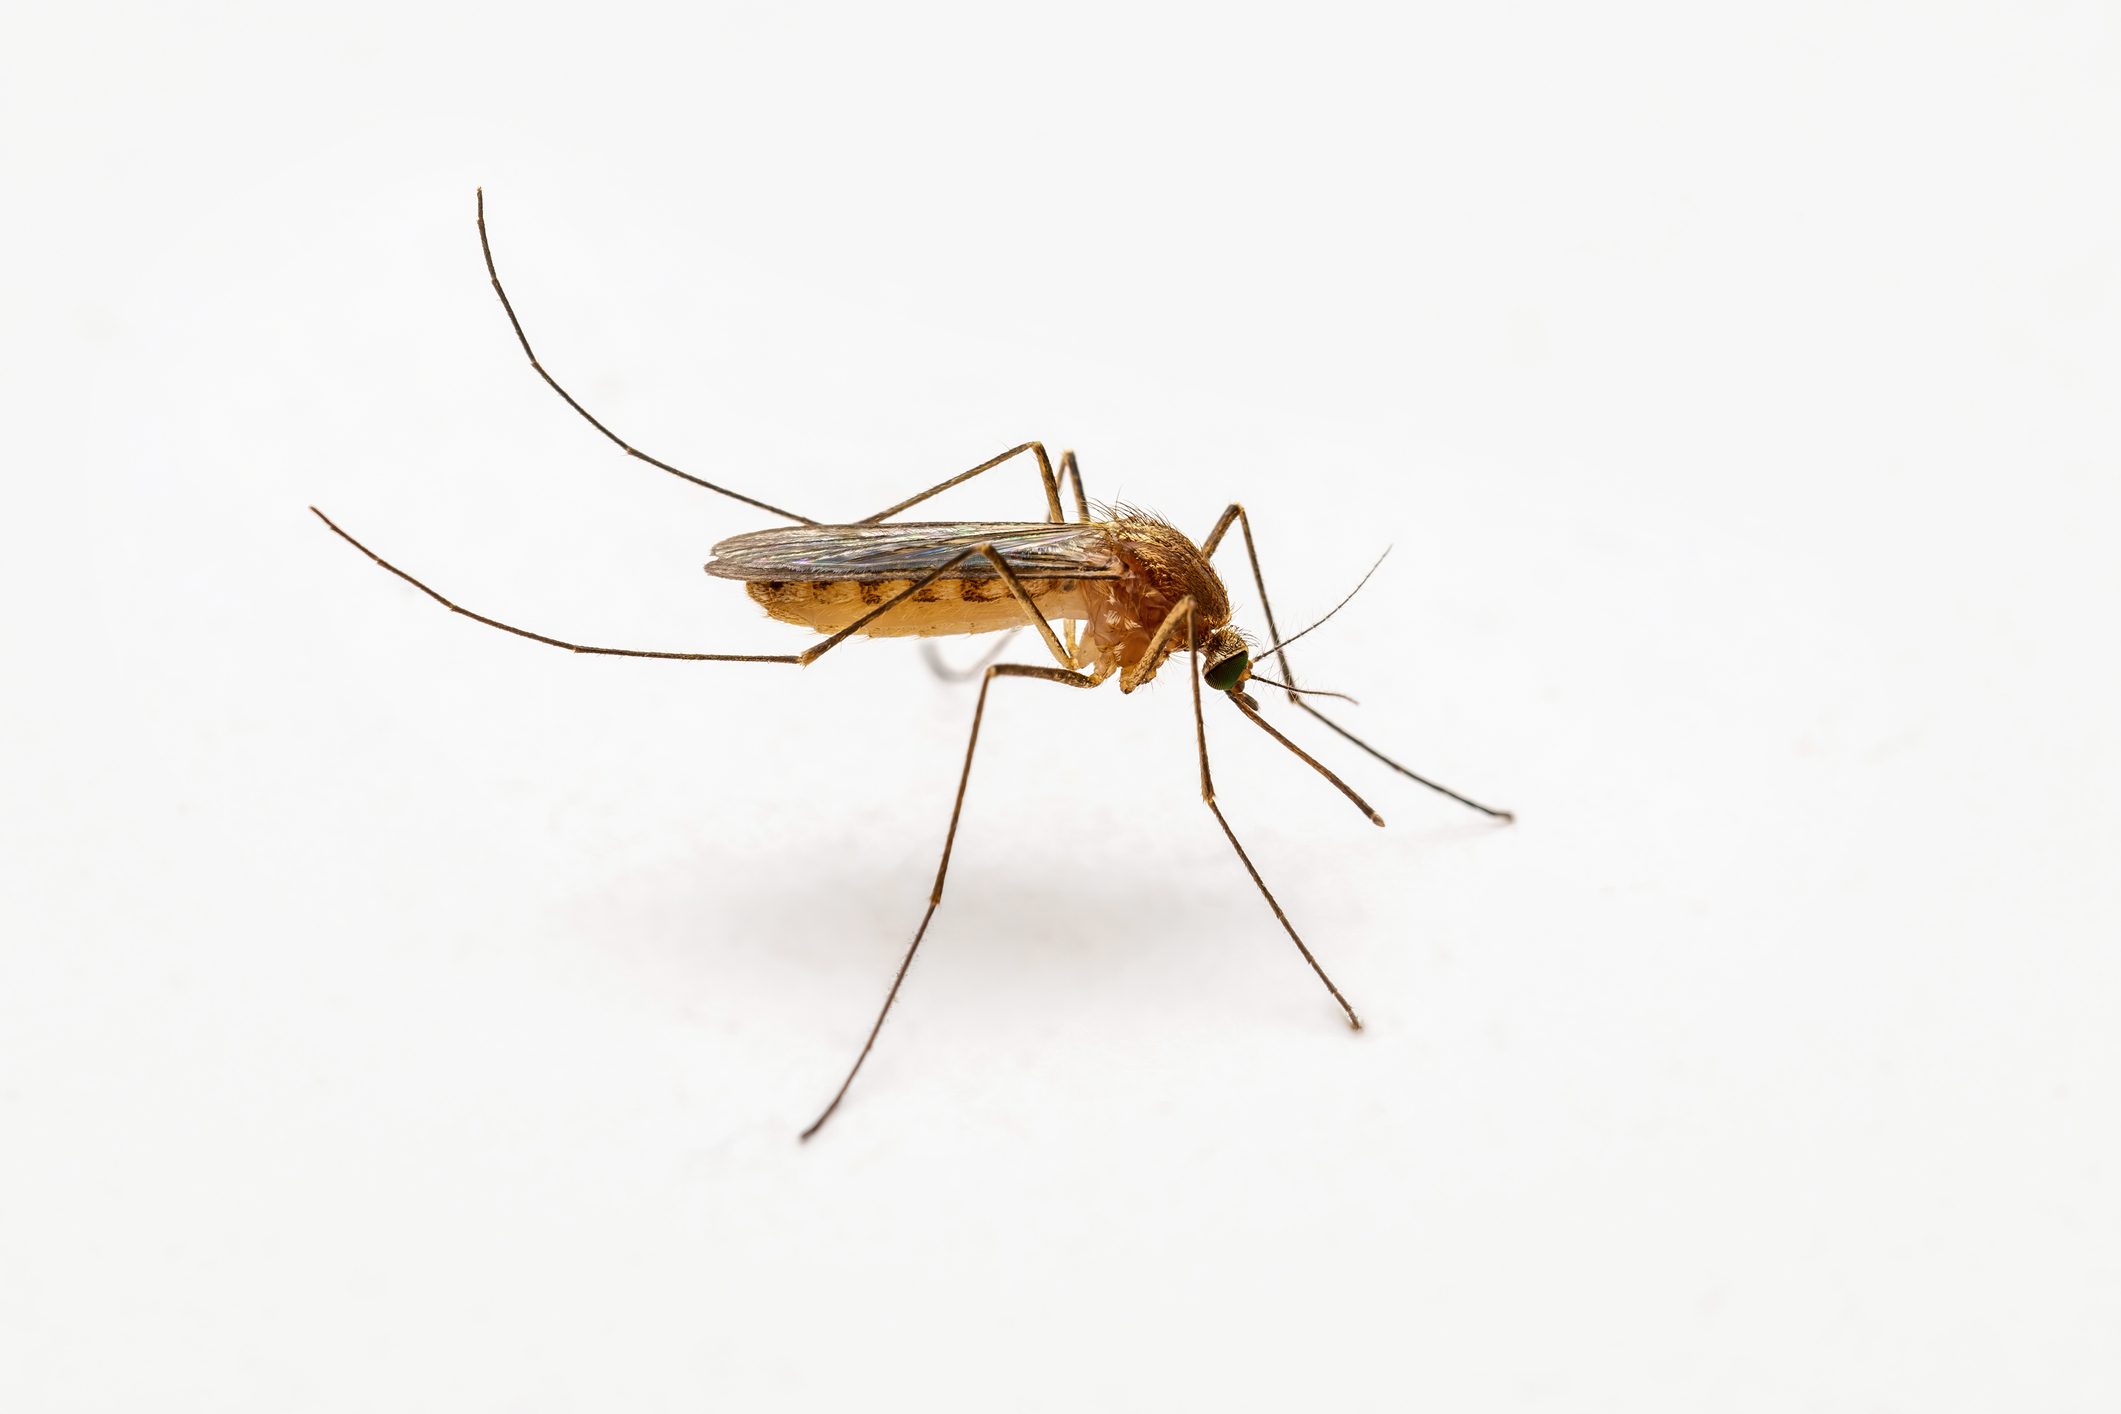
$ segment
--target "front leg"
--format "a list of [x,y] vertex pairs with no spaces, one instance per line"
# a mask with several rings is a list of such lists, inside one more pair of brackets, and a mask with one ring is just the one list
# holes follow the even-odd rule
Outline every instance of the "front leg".
[[1474,810],[1507,823],[1515,820],[1513,812],[1489,807],[1417,773],[1374,748],[1323,713],[1298,693],[1293,667],[1279,647],[1284,640],[1275,621],[1248,517],[1241,503],[1230,504],[1202,544],[1203,554],[1211,558],[1233,522],[1239,525],[1274,649],[1268,656],[1282,658],[1281,671],[1287,685],[1289,701],[1386,766],[1428,788]]
[[1192,668],[1193,713],[1203,799],[1264,899],[1307,963],[1343,1010],[1352,1029],[1360,1030],[1363,1026],[1351,1005],[1326,973],[1299,934],[1253,864],[1216,802],[1205,734],[1198,643],[1190,601],[1181,601]]

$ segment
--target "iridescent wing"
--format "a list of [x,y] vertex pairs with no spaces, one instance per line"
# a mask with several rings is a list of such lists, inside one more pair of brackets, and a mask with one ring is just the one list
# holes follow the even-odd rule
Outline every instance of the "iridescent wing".
[[[1012,571],[1024,578],[1117,578],[1123,570],[1106,526],[1095,524],[947,522],[782,527],[735,536],[713,546],[714,560],[705,567],[710,574],[742,581],[866,581],[917,578],[974,546],[990,544]],[[984,556],[971,555],[951,572],[967,579],[995,577],[993,566]]]

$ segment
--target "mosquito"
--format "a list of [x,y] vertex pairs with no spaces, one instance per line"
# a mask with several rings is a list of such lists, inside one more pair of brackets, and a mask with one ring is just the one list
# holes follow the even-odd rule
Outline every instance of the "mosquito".
[[[1355,736],[1306,699],[1321,692],[1297,686],[1286,648],[1317,624],[1283,640],[1276,625],[1246,509],[1233,501],[1198,544],[1162,519],[1120,506],[1093,515],[1074,452],[1063,451],[1057,472],[1042,442],[1025,442],[867,517],[845,522],[817,521],[688,473],[630,445],[578,402],[540,362],[497,273],[480,189],[475,196],[478,239],[490,281],[531,368],[566,404],[631,458],[791,523],[724,539],[713,547],[707,573],[740,582],[771,618],[825,635],[800,653],[766,654],[647,650],[586,645],[518,627],[464,607],[375,553],[312,505],[311,510],[329,529],[379,566],[456,614],[510,634],[579,654],[807,666],[853,636],[919,637],[1035,630],[1052,662],[985,665],[940,857],[925,911],[856,1058],[831,1100],[799,1138],[809,1141],[836,1112],[877,1041],[944,893],[989,692],[998,679],[1022,679],[1088,690],[1116,677],[1123,695],[1148,684],[1169,658],[1183,651],[1188,661],[1201,797],[1273,915],[1355,1030],[1363,1024],[1278,902],[1217,804],[1205,732],[1203,686],[1332,784],[1375,826],[1385,821],[1352,787],[1266,720],[1247,683],[1279,688],[1292,704],[1395,772],[1501,823],[1515,818],[1420,775]],[[902,521],[895,518],[934,497],[1027,454],[1038,469],[1045,519],[1025,522]],[[1233,525],[1239,529],[1270,639],[1259,651],[1232,625],[1230,597],[1211,562]],[[1075,520],[1063,513],[1062,486],[1070,491]],[[1279,680],[1260,671],[1278,662]]]

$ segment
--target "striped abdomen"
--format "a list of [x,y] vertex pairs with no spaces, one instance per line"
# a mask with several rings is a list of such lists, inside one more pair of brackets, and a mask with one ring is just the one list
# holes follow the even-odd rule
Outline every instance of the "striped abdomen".
[[[948,576],[927,584],[860,631],[867,636],[932,636],[985,633],[1027,626],[1029,619],[1007,585],[996,577],[975,578]],[[808,627],[827,634],[842,630],[913,584],[913,578],[872,580],[749,580],[746,591],[776,620]],[[1049,621],[1086,617],[1080,582],[1073,580],[1025,581],[1025,587]]]

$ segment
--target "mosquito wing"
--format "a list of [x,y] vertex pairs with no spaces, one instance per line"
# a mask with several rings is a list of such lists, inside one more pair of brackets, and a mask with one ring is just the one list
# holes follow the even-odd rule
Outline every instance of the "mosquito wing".
[[[715,545],[707,571],[715,576],[752,581],[868,581],[918,578],[974,546],[991,545],[1013,572],[1024,578],[1117,578],[1123,570],[1106,526],[1096,524],[940,522],[781,527],[732,537]],[[957,566],[951,574],[970,579],[995,577],[993,566],[984,556],[972,555]]]

